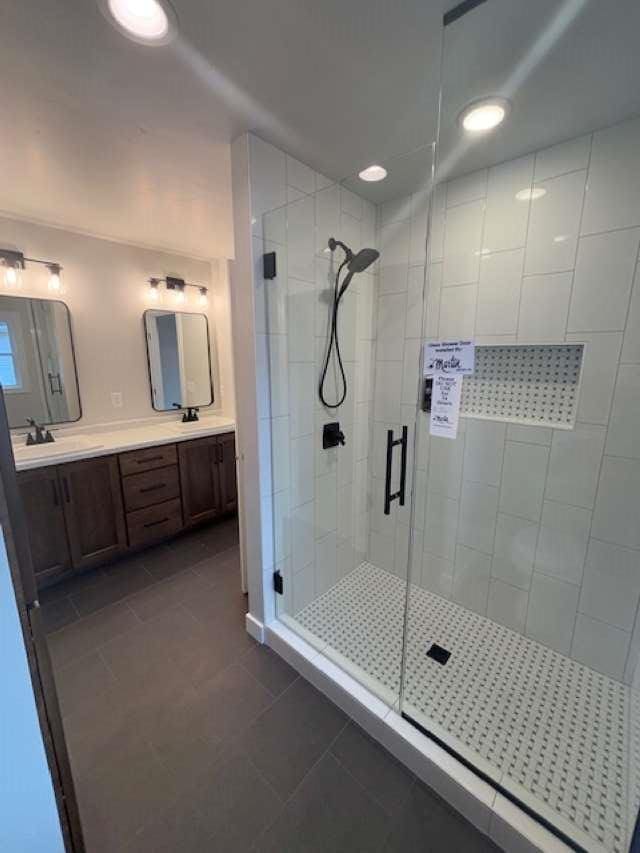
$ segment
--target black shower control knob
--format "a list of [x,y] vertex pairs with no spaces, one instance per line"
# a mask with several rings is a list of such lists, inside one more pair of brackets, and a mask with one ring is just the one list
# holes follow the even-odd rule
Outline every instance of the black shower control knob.
[[339,422],[333,422],[324,425],[323,432],[323,450],[345,444],[345,436],[340,427]]

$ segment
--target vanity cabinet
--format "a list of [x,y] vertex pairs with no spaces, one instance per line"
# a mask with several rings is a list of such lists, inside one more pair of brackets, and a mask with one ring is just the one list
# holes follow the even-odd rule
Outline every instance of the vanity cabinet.
[[185,526],[188,527],[233,511],[237,508],[237,493],[235,459],[235,437],[232,432],[181,443],[178,447],[182,500]]
[[117,458],[110,456],[72,462],[57,467],[62,486],[65,518],[69,539],[73,568],[80,569],[107,562],[121,555],[128,548]]
[[25,512],[35,573],[38,580],[44,582],[64,573],[70,569],[83,569],[114,559],[126,550],[127,544],[117,459],[113,457],[103,457],[60,465],[18,472],[18,481]]
[[17,475],[28,529],[34,571],[38,582],[53,578],[71,569],[71,554],[67,535],[62,498],[62,491],[57,467],[45,467],[21,472]]
[[18,472],[17,476],[28,528],[35,574],[41,587],[69,573],[112,561],[129,550],[136,550],[176,535],[182,530],[233,512],[237,509],[237,494],[234,432],[95,458]]

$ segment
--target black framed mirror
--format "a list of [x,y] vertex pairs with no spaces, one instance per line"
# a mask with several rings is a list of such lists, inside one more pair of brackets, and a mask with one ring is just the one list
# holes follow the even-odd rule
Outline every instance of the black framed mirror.
[[207,317],[203,314],[157,310],[148,310],[143,314],[149,371],[152,406],[157,411],[168,411],[178,407],[182,408],[212,405],[214,399],[210,349],[210,337]]
[[27,427],[27,419],[31,418],[42,424],[60,424],[79,420],[82,413],[70,313],[66,304],[60,301],[0,295],[0,383],[4,391],[10,428]]

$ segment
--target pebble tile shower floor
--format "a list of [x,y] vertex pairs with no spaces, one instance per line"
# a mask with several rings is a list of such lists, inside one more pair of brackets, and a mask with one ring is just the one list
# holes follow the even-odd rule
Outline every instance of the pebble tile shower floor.
[[[492,776],[541,813],[561,815],[563,828],[575,825],[593,841],[593,848],[621,853],[627,849],[629,780],[629,688],[515,632],[428,591],[412,586],[410,592],[404,710]],[[295,616],[300,625],[395,696],[399,694],[403,619],[407,586],[403,580],[366,562]],[[433,642],[452,652],[444,667],[425,655]]]

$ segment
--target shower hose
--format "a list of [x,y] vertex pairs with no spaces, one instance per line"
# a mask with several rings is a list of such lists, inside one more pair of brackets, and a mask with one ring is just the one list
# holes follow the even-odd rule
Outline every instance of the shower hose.
[[[340,292],[339,285],[340,274],[349,260],[345,259],[341,264],[335,276],[332,305],[331,309],[329,342],[319,385],[319,397],[324,406],[331,409],[336,409],[343,403],[347,395],[347,381],[340,350],[338,328],[338,315],[340,302],[345,291]],[[342,393],[338,395],[338,399],[334,402],[329,402],[325,396],[325,384],[332,352],[335,346],[336,355],[342,383]]]

